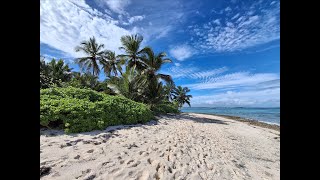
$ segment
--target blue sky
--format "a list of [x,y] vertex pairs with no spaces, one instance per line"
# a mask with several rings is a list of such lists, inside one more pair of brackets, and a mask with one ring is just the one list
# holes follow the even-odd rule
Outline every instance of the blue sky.
[[[236,0],[205,0],[201,1],[193,0],[176,1],[168,0],[157,1],[151,0],[40,0],[40,54],[45,56],[47,61],[53,58],[64,59],[75,70],[79,69],[77,65],[73,63],[74,59],[83,55],[74,51],[74,47],[90,37],[95,36],[99,43],[105,44],[105,48],[120,54],[120,37],[124,35],[139,33],[144,36],[143,46],[150,45],[157,52],[164,51],[174,62],[164,66],[161,72],[171,74],[176,84],[189,87],[193,96],[191,103],[194,107],[242,106],[247,107],[280,107],[280,0],[248,0],[244,1]],[[104,78],[102,73],[100,79]]]

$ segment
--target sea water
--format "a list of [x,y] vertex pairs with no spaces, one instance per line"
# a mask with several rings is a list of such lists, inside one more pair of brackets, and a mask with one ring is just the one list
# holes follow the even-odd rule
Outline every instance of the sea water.
[[251,108],[245,107],[194,107],[184,107],[180,110],[183,112],[198,113],[210,114],[223,115],[236,116],[241,117],[247,119],[255,120],[265,122],[271,124],[276,124],[280,125],[280,108],[258,108],[249,107]]

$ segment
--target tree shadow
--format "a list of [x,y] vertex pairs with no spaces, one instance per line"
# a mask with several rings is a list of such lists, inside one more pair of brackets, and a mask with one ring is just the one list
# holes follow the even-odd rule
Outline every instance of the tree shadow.
[[169,114],[161,117],[166,118],[174,118],[178,120],[190,120],[194,121],[198,123],[214,123],[219,124],[228,125],[228,123],[226,123],[226,121],[214,119],[213,118],[209,118],[194,116],[195,115],[180,113],[182,114],[176,114],[178,115],[173,114]]
[[99,135],[98,138],[100,138],[100,137],[106,140],[110,138],[113,138],[119,136],[119,135],[117,132],[117,130],[126,129],[130,129],[134,127],[140,127],[144,129],[147,129],[146,125],[147,126],[151,126],[156,125],[159,123],[155,120],[152,120],[148,122],[143,124],[123,125],[110,126],[108,127],[104,130],[95,130],[88,132],[73,133],[67,134],[62,130],[60,129],[50,129],[44,128],[40,129],[40,135],[43,135],[49,137],[64,135],[72,136],[73,137],[77,137],[83,135],[95,136]]
[[[152,120],[146,123],[142,124],[124,125],[110,126],[108,127],[104,130],[96,130],[88,132],[73,133],[67,134],[68,136],[77,137],[84,135],[94,136],[96,140],[97,138],[106,140],[119,136],[119,135],[116,130],[129,129],[130,129],[134,127],[140,127],[144,129],[149,129],[146,127],[157,125],[159,119],[165,119],[169,120],[173,118],[177,120],[181,120],[182,121],[186,120],[190,120],[194,121],[198,123],[211,123],[227,125],[229,124],[224,121],[210,118],[209,118],[194,116],[195,115],[180,113],[182,114],[170,114],[158,116],[157,115],[156,120]],[[40,129],[40,135],[43,135],[51,137],[55,136],[66,135],[64,131],[63,130],[51,129],[46,129],[42,128],[44,129]]]

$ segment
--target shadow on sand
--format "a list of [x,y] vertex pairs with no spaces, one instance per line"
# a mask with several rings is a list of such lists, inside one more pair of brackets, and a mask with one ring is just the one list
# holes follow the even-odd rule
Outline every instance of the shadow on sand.
[[[84,135],[95,136],[99,135],[105,139],[107,139],[115,137],[120,135],[118,133],[117,135],[117,130],[126,129],[130,129],[134,127],[140,127],[144,129],[147,129],[146,125],[147,126],[151,126],[156,125],[159,123],[157,121],[153,120],[143,124],[125,125],[110,126],[108,127],[104,130],[96,130],[88,132],[75,133],[71,133],[67,135],[70,136],[77,137],[80,135]],[[40,130],[40,135],[44,135],[50,137],[55,136],[66,135],[63,130],[51,129],[43,128],[41,129]]]
[[165,118],[169,118],[167,119],[173,118],[179,120],[190,120],[194,121],[198,123],[213,123],[227,125],[229,124],[224,121],[210,118],[208,118],[200,117],[189,114],[187,114],[181,113],[183,114],[173,115],[175,114],[162,116],[160,117]]
[[[80,135],[84,135],[95,136],[100,135],[104,139],[106,140],[120,135],[118,133],[117,135],[117,130],[126,129],[130,129],[134,127],[140,127],[145,129],[149,126],[153,126],[158,124],[158,122],[154,120],[153,120],[144,124],[126,125],[109,126],[104,130],[96,130],[89,132],[75,133],[67,134],[70,136],[77,137]],[[187,114],[182,114],[184,113],[180,114],[172,114],[164,115],[156,117],[157,120],[161,119],[165,119],[169,120],[174,118],[174,119],[183,121],[186,120],[190,120],[194,121],[198,123],[213,123],[227,125],[229,124],[224,121],[221,121],[221,120],[199,117],[193,115]],[[59,130],[51,129],[52,130],[46,129],[40,129],[40,135],[50,136],[54,136],[65,135],[64,131],[63,130]]]

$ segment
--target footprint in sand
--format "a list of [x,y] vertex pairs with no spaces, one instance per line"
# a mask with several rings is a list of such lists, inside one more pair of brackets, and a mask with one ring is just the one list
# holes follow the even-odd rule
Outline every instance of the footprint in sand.
[[135,160],[130,160],[127,162],[127,166],[128,165]]
[[136,163],[129,167],[136,167],[142,162],[138,161]]

